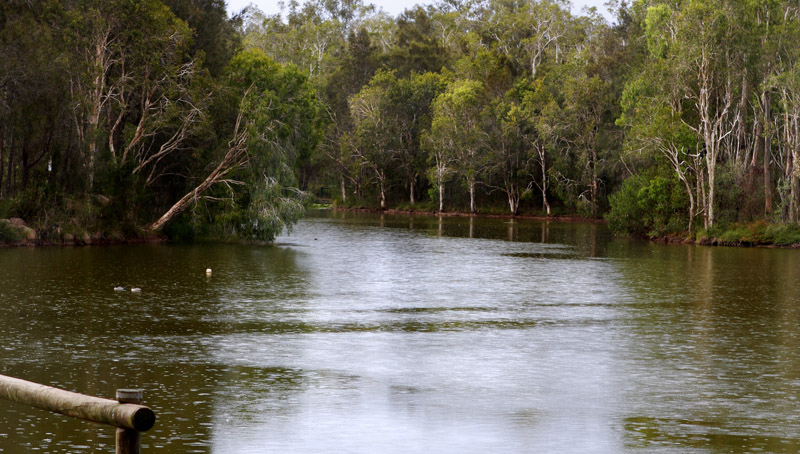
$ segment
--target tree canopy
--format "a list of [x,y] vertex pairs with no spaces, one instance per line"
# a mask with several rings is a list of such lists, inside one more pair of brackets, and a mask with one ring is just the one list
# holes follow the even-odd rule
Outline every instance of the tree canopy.
[[740,221],[800,222],[800,105],[797,39],[800,32],[800,7],[783,0],[643,0],[610,2],[612,22],[592,11],[576,16],[564,0],[451,1],[411,8],[394,18],[361,0],[289,2],[279,14],[269,16],[252,6],[230,18],[222,0],[41,0],[36,2],[8,0],[0,6],[0,217],[20,216],[33,221],[46,238],[91,231],[122,235],[143,234],[148,228],[178,236],[204,235],[268,240],[298,220],[313,192],[347,205],[418,210],[607,216],[613,228],[646,235],[697,234]]

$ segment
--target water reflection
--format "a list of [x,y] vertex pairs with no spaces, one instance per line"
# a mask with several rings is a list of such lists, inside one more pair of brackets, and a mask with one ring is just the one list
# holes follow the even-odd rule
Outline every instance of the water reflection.
[[[606,342],[615,317],[610,302],[620,289],[610,283],[614,273],[607,262],[582,260],[572,246],[498,242],[491,231],[508,225],[469,218],[415,218],[413,234],[406,218],[383,215],[383,227],[358,214],[343,224],[324,220],[308,221],[291,241],[299,246],[298,265],[308,271],[308,311],[304,316],[314,327],[308,335],[275,334],[251,341],[227,344],[218,354],[229,359],[250,350],[252,358],[262,358],[261,366],[302,370],[309,386],[287,401],[283,412],[262,413],[263,422],[256,431],[252,426],[222,427],[215,434],[215,449],[224,452],[314,452],[325,449],[347,452],[526,452],[536,440],[543,446],[555,427],[562,427],[558,439],[549,439],[553,448],[565,443],[583,449],[589,446],[619,447],[619,430],[606,421],[598,426],[597,409],[614,407],[617,383],[613,342]],[[570,291],[568,301],[551,289],[564,279],[564,266],[545,259],[550,254],[571,254],[575,259],[568,267],[582,286]],[[303,243],[307,237],[325,238],[324,245]],[[593,434],[582,441],[573,441],[574,431]],[[566,332],[573,333],[567,341],[560,337]],[[479,238],[464,243],[470,233]],[[598,342],[610,348],[596,348]]]
[[[666,246],[612,238],[603,226],[499,219],[331,213],[309,218],[273,247],[216,245],[0,250],[0,372],[95,395],[112,396],[116,388],[139,386],[158,414],[157,426],[143,438],[148,452],[253,453],[271,452],[438,453],[531,452],[663,453],[796,452],[800,447],[800,361],[797,295],[800,289],[797,251]],[[0,452],[43,451],[57,453],[112,451],[113,430],[0,402]],[[143,287],[141,295],[112,291],[115,285]]]
[[785,323],[797,310],[796,298],[779,292],[788,282],[797,291],[797,275],[787,274],[786,264],[796,260],[795,251],[689,247],[650,247],[653,259],[621,268],[631,283],[641,283],[636,290],[644,310],[635,312],[642,319],[633,324],[640,342],[630,356],[631,382],[638,401],[627,420],[629,438],[634,444],[644,446],[673,444],[715,452],[796,452],[798,445],[797,391],[800,360],[796,350],[797,326]]
[[[160,452],[209,452],[215,398],[229,380],[239,383],[253,378],[228,364],[209,361],[209,339],[249,329],[263,329],[264,323],[256,308],[244,303],[252,296],[279,288],[282,296],[299,296],[303,280],[292,263],[293,250],[287,249],[208,245],[199,247],[159,246],[25,250],[0,251],[0,272],[4,305],[0,308],[2,324],[2,373],[93,395],[113,397],[116,388],[138,387],[145,388],[145,401],[155,409],[159,422],[143,439],[144,445]],[[113,451],[113,429],[89,424],[10,403],[10,412],[0,412],[0,437],[0,451],[19,452],[19,446],[49,452]],[[142,287],[142,294],[112,291],[118,285]],[[211,264],[216,272],[208,279],[203,270]],[[30,419],[32,426],[19,425]],[[275,275],[288,276],[283,282]],[[261,292],[252,289],[261,284]]]

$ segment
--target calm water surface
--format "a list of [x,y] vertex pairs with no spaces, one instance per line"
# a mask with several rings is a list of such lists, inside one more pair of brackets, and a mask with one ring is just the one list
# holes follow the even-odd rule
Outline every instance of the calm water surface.
[[[90,394],[112,398],[116,388],[140,387],[159,417],[155,427],[143,436],[143,452],[160,453],[561,453],[797,453],[800,444],[800,251],[656,245],[611,237],[604,226],[490,219],[412,217],[318,213],[305,220],[274,246],[190,245],[0,250],[0,373]],[[113,452],[114,430],[0,400],[0,453]],[[115,285],[142,287],[142,294],[113,292]]]

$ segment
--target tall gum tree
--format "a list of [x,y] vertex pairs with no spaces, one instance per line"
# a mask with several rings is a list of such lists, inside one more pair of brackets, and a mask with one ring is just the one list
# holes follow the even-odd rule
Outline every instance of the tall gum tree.
[[561,138],[558,132],[558,126],[559,120],[555,119],[560,115],[560,109],[553,95],[545,84],[541,77],[525,88],[519,95],[521,99],[521,107],[524,111],[527,119],[532,124],[524,138],[529,147],[529,159],[532,165],[527,169],[531,174],[531,181],[528,187],[532,185],[538,187],[542,200],[542,208],[547,216],[552,214],[551,207],[548,197],[550,182],[550,160]]
[[[66,16],[71,33],[69,43],[75,53],[74,64],[70,72],[70,90],[75,101],[73,113],[74,124],[84,155],[83,160],[89,188],[93,187],[98,160],[105,149],[102,145],[104,136],[111,159],[116,165],[121,157],[123,162],[144,137],[154,134],[153,130],[145,131],[148,127],[163,126],[168,105],[175,103],[171,89],[189,79],[194,67],[187,55],[191,40],[191,32],[186,23],[177,18],[163,3],[157,0],[116,0],[110,1],[76,0],[69,3]],[[195,112],[179,116],[184,125],[178,129],[184,132],[198,118],[196,106],[186,104],[184,99],[183,107]],[[126,121],[139,123],[127,140],[122,136]],[[176,141],[174,137],[172,142],[154,153],[161,156],[175,150]],[[181,140],[186,137],[180,131],[175,138]],[[118,148],[121,140],[129,143]],[[140,156],[140,163],[148,158]]]
[[443,205],[444,184],[451,173],[455,173],[464,181],[470,196],[469,208],[470,213],[477,213],[475,196],[476,186],[484,169],[485,152],[487,145],[487,137],[481,125],[481,113],[485,105],[483,84],[473,80],[456,80],[440,95],[434,100],[433,117],[430,135],[430,159],[434,164],[433,173],[440,196],[440,211]]
[[705,229],[713,228],[716,218],[716,171],[726,138],[734,132],[733,120],[738,113],[733,111],[736,107],[734,103],[734,84],[736,67],[733,63],[731,53],[726,47],[726,43],[733,38],[731,34],[731,23],[723,4],[717,1],[711,2],[689,1],[684,4],[677,18],[678,32],[683,39],[676,48],[677,62],[686,75],[684,98],[692,102],[698,119],[695,121],[685,120],[686,125],[702,139],[706,167],[708,194],[705,210]]
[[373,42],[368,31],[363,27],[348,34],[347,44],[338,56],[336,68],[322,82],[320,93],[325,109],[325,116],[328,120],[323,141],[320,148],[329,170],[334,174],[339,184],[341,201],[346,203],[348,196],[348,184],[355,185],[357,179],[354,174],[352,147],[347,146],[346,139],[352,137],[353,123],[348,102],[348,98],[356,93],[369,82],[380,65],[381,55],[377,47]]
[[[484,109],[482,117],[482,127],[486,132],[490,145],[487,151],[486,175],[487,173],[486,185],[503,192],[507,198],[509,213],[515,217],[519,212],[521,197],[530,191],[534,181],[531,177],[532,167],[540,156],[536,155],[537,146],[541,142],[537,136],[536,125],[536,115],[527,109],[524,100],[526,96],[527,80],[523,80],[502,99],[496,99]],[[546,179],[542,185],[546,187]]]
[[387,208],[387,195],[391,181],[391,173],[402,145],[401,137],[402,133],[401,126],[396,116],[392,115],[387,94],[392,90],[392,86],[397,83],[397,78],[393,72],[379,71],[372,79],[368,85],[349,99],[350,110],[354,123],[351,145],[353,154],[359,158],[363,168],[367,169],[377,186],[381,210]]
[[415,193],[419,178],[424,171],[425,157],[422,147],[422,134],[429,129],[432,119],[432,102],[444,89],[446,78],[431,72],[422,74],[413,73],[408,77],[397,80],[395,87],[388,92],[389,101],[386,107],[391,109],[391,114],[398,123],[401,141],[397,154],[397,167],[403,175],[409,192],[409,202],[413,208],[417,199]]
[[[656,101],[671,111],[671,117],[679,120],[696,135],[699,148],[696,153],[702,158],[702,168],[696,171],[705,178],[698,178],[697,198],[701,202],[705,229],[713,227],[716,220],[716,180],[717,170],[727,138],[734,133],[737,105],[735,101],[738,77],[735,51],[726,45],[733,40],[730,13],[723,0],[706,1],[688,0],[679,3],[674,7],[664,2],[647,8],[645,19],[645,35],[648,45],[648,55],[642,75],[635,84],[661,84],[667,87]],[[677,172],[683,159],[671,160]],[[628,96],[634,96],[642,90],[630,90]],[[670,155],[671,144],[664,149]]]

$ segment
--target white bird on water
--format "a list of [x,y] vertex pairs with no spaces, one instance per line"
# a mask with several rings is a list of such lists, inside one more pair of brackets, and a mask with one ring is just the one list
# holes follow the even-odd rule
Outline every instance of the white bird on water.
[[211,276],[212,272],[212,269],[211,268],[207,268],[206,270],[206,274],[207,276]]
[[120,286],[116,286],[115,288],[114,286],[114,291],[125,291],[126,289],[124,287]]
[[141,288],[135,287],[133,288],[131,288],[131,292],[134,293],[141,293]]

